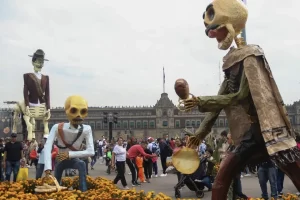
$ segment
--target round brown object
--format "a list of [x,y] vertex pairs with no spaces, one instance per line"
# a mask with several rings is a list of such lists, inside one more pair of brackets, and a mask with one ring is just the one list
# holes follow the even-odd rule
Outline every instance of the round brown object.
[[200,164],[200,160],[198,155],[195,149],[187,148],[188,147],[183,147],[183,148],[176,152],[172,157],[172,163],[176,170],[184,174],[191,174],[195,172],[198,168]]
[[189,96],[189,86],[186,80],[184,79],[177,79],[175,83],[175,84],[174,88],[177,95],[182,99],[187,99]]

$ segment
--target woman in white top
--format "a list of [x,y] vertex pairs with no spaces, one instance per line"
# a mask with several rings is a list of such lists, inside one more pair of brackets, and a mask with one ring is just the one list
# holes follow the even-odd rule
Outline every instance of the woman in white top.
[[125,176],[125,172],[126,154],[126,150],[123,146],[123,139],[120,137],[119,136],[117,143],[114,148],[112,154],[111,165],[113,169],[114,169],[116,165],[117,171],[117,175],[114,180],[114,184],[117,184],[120,179],[122,184],[124,188],[125,189],[129,189],[127,186],[127,184]]

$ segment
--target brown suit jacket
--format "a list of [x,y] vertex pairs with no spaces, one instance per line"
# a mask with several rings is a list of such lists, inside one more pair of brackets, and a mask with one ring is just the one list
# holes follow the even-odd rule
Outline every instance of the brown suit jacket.
[[44,96],[44,100],[43,98],[39,96],[38,89],[37,89],[34,81],[30,76],[31,73],[27,73],[23,75],[24,79],[24,89],[23,89],[25,104],[27,106],[29,106],[29,102],[32,103],[45,103],[47,109],[50,109],[50,101],[49,82],[49,77],[45,75],[42,75],[41,82],[41,87],[45,95]]

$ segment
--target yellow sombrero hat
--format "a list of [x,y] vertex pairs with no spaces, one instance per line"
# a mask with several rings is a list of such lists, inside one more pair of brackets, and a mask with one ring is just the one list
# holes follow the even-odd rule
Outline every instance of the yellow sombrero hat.
[[175,168],[180,172],[184,174],[191,174],[195,172],[198,168],[200,163],[200,159],[195,149],[187,148],[188,147],[183,147],[183,148],[176,152],[172,157],[172,163]]

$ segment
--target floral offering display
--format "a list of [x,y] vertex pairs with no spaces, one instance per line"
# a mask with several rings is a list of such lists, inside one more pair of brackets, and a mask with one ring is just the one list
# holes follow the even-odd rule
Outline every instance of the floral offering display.
[[[78,191],[78,187],[79,178],[77,177],[72,178],[66,177],[62,179],[62,183],[61,185],[68,188],[68,190],[64,191],[49,193],[35,193],[34,191],[36,187],[42,185],[42,179],[34,180],[29,180],[12,183],[6,182],[0,182],[0,200],[62,200],[90,200],[111,199],[134,200],[172,200],[172,198],[167,196],[162,193],[155,194],[154,192],[150,192],[146,193],[142,190],[140,191],[136,191],[135,188],[128,190],[124,190],[118,189],[116,185],[114,185],[112,181],[101,177],[94,178],[87,176],[88,191],[84,192]],[[51,179],[44,180],[44,183],[51,185],[55,185]]]
[[[290,194],[288,193],[284,195],[279,199],[284,200],[299,200],[299,199],[298,195],[294,194]],[[252,197],[248,198],[247,200],[264,200],[264,198],[250,198]],[[272,197],[270,200],[276,200],[276,199]],[[239,200],[246,200],[246,199],[236,199]]]

